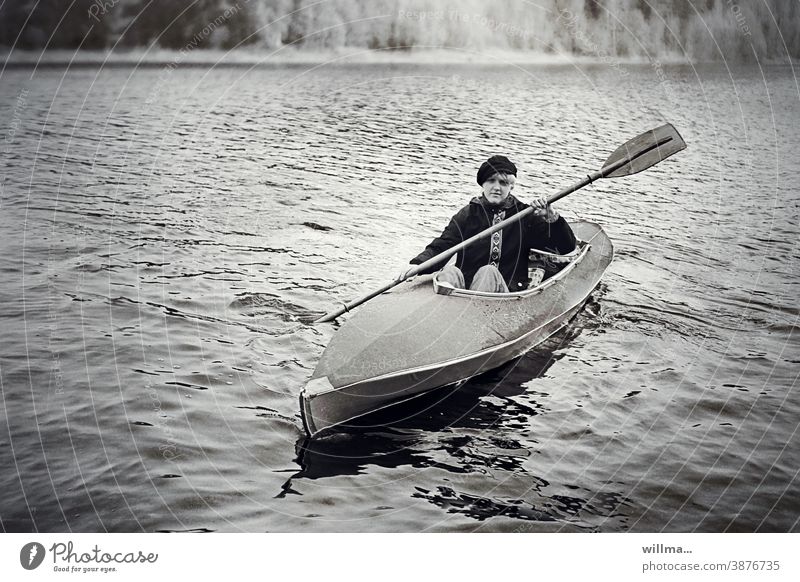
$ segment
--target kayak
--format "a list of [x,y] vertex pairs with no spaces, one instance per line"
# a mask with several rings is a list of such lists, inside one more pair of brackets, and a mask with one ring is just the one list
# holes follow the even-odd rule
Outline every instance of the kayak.
[[570,223],[578,243],[574,252],[564,257],[560,270],[530,289],[512,293],[485,293],[453,288],[439,283],[434,275],[420,276],[404,282],[360,307],[338,330],[323,353],[313,374],[299,396],[303,425],[309,437],[320,436],[359,418],[420,396],[442,386],[449,386],[500,366],[524,354],[563,328],[579,310],[599,283],[613,256],[613,245],[601,227],[587,220]]

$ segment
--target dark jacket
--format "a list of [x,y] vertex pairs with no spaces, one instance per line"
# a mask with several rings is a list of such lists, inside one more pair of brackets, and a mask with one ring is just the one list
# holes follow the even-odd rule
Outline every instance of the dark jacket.
[[[560,217],[553,223],[547,223],[543,218],[530,214],[521,220],[503,228],[501,254],[498,267],[511,292],[527,288],[529,282],[528,271],[528,255],[531,248],[535,248],[561,254],[574,250],[576,242],[573,232],[565,220]],[[493,207],[482,197],[474,198],[453,217],[440,236],[433,240],[422,253],[410,261],[411,264],[420,264],[491,226],[495,215],[502,209]],[[490,263],[491,237],[487,237],[457,252],[456,266],[463,272],[468,288],[478,269]],[[510,194],[503,207],[506,219],[529,207],[515,198]],[[442,268],[446,261],[427,269],[423,273],[432,273]]]

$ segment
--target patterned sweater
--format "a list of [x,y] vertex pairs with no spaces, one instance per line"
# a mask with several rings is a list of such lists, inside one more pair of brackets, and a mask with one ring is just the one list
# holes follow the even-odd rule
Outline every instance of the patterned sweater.
[[[493,236],[476,242],[464,249],[458,250],[456,265],[463,273],[468,288],[479,267],[492,263],[498,267],[511,292],[522,290],[528,287],[528,255],[531,248],[546,250],[554,253],[565,254],[575,249],[576,241],[573,232],[562,216],[552,223],[548,223],[542,218],[530,214],[519,221],[507,226]],[[422,253],[410,261],[411,264],[420,264],[504,219],[512,216],[529,207],[510,194],[502,207],[493,207],[483,196],[474,198],[469,203],[453,216],[441,235],[433,240]],[[443,267],[443,262],[428,269],[423,273],[432,273]]]

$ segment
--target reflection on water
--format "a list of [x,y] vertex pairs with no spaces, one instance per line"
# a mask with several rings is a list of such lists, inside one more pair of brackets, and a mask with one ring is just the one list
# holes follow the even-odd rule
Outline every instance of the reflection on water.
[[[430,466],[440,468],[451,474],[513,474],[524,477],[528,483],[524,498],[498,499],[458,491],[444,483],[431,489],[416,486],[410,497],[426,500],[449,513],[458,513],[480,522],[494,517],[543,522],[560,522],[572,528],[595,529],[602,523],[606,531],[624,527],[625,514],[620,507],[629,503],[620,493],[594,492],[575,486],[565,486],[572,494],[548,494],[550,482],[526,471],[525,462],[533,453],[530,442],[516,435],[528,436],[525,428],[545,406],[535,397],[546,398],[547,394],[528,394],[527,384],[543,376],[564,354],[563,350],[581,331],[580,327],[570,326],[545,342],[535,351],[464,383],[446,387],[360,419],[338,433],[322,439],[301,438],[296,442],[297,462],[302,469],[288,478],[277,497],[303,494],[296,488],[302,480],[318,480],[344,475],[358,475],[369,471],[371,466],[394,469],[405,465],[421,471]],[[593,300],[587,310],[597,310],[597,304]],[[431,446],[431,435],[436,435],[435,446]],[[619,523],[611,525],[612,518]]]

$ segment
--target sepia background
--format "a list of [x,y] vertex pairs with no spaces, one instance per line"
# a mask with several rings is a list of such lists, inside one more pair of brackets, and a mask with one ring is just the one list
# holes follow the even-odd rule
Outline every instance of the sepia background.
[[[800,530],[798,270],[800,4],[796,2],[525,0],[467,1],[61,1],[0,2],[0,393],[0,528],[15,532],[224,531],[795,532]],[[506,154],[520,167],[516,193],[523,201],[554,192],[593,171],[625,140],[667,121],[675,124],[689,148],[643,174],[591,185],[556,204],[563,216],[601,223],[615,244],[616,258],[584,310],[547,344],[503,368],[394,412],[383,426],[307,442],[299,419],[298,396],[338,324],[310,325],[309,319],[388,281],[440,231],[454,212],[479,192],[473,176],[489,155]]]

